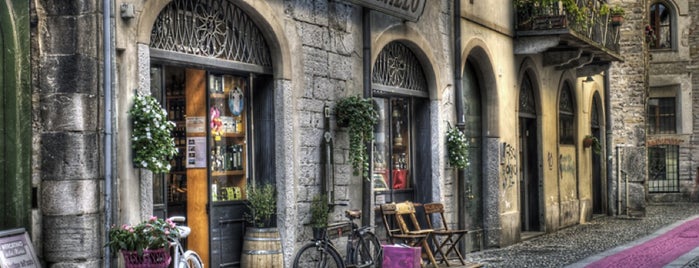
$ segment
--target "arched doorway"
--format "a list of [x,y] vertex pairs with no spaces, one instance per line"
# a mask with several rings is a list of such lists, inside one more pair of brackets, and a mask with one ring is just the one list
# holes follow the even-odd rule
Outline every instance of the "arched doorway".
[[187,225],[194,230],[187,240],[186,246],[198,252],[208,267],[230,267],[239,265],[245,228],[246,188],[275,183],[275,136],[272,62],[268,45],[261,30],[244,10],[227,0],[174,0],[161,11],[152,26],[150,47],[151,65],[151,93],[161,99],[172,121],[176,122],[175,137],[180,153],[173,162],[171,172],[153,179],[153,211],[163,217],[180,215],[187,217]]
[[375,128],[374,165],[373,175],[375,195],[386,202],[400,202],[408,200],[423,203],[432,201],[432,175],[431,162],[431,128],[429,94],[425,73],[415,53],[405,43],[394,41],[387,44],[380,52],[372,68],[372,96],[377,106],[379,113],[378,123]]
[[[484,213],[483,206],[484,195],[483,194],[483,133],[484,129],[483,116],[484,111],[483,109],[482,82],[480,78],[478,66],[473,58],[469,58],[465,63],[462,76],[462,93],[461,100],[463,103],[464,123],[465,121],[464,134],[469,142],[468,155],[468,161],[469,165],[464,170],[465,177],[460,183],[464,185],[458,188],[465,189],[463,193],[458,193],[459,199],[459,213],[463,214],[462,225],[469,230],[482,230]],[[468,236],[465,242],[466,252],[473,251],[482,247],[481,234]]]
[[[593,151],[592,156],[591,168],[592,182],[592,192],[593,214],[605,214],[605,186],[604,178],[602,174],[602,148],[598,151]],[[602,133],[601,114],[603,114],[601,102],[601,99],[598,92],[595,92],[593,98],[590,119],[590,134],[599,141],[602,141]]]
[[520,147],[519,151],[520,165],[519,205],[522,236],[525,237],[529,235],[528,232],[538,232],[542,231],[541,225],[541,193],[542,189],[539,177],[540,172],[539,167],[539,157],[537,103],[536,104],[535,86],[530,73],[526,72],[520,84],[519,107],[519,139]]

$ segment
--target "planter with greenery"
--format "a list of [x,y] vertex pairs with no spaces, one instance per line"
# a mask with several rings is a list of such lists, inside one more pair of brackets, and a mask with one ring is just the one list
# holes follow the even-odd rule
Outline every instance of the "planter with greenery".
[[112,226],[109,231],[109,241],[107,245],[114,254],[121,252],[124,258],[125,263],[125,267],[167,267],[170,261],[170,256],[168,248],[171,240],[178,239],[179,231],[176,226],[172,221],[158,218],[154,216],[148,220],[135,225],[129,225],[125,224],[120,227]]
[[131,117],[133,129],[131,137],[132,147],[134,154],[133,161],[136,167],[149,169],[155,173],[164,173],[170,170],[170,161],[178,152],[171,133],[176,124],[167,120],[167,112],[162,107],[160,103],[153,97],[137,91],[133,106],[128,112]]
[[372,100],[359,97],[360,96],[351,96],[339,100],[336,105],[335,109],[337,117],[337,122],[338,126],[344,126],[349,127],[349,143],[350,148],[349,155],[355,176],[361,174],[364,178],[369,178],[369,158],[366,147],[366,144],[374,139],[374,127],[378,120],[378,116]]
[[467,156],[468,152],[468,142],[463,132],[456,128],[449,125],[446,135],[446,141],[449,164],[453,167],[460,169],[466,168],[469,165]]
[[588,135],[583,138],[583,147],[586,148],[592,148],[593,152],[597,154],[600,153],[601,149],[601,146],[599,141],[596,137],[591,135]]
[[246,213],[245,217],[249,223],[258,228],[268,228],[273,226],[272,219],[276,212],[276,190],[272,184],[266,184],[256,187],[249,186],[247,190],[247,205],[251,213]]
[[624,21],[624,17],[625,13],[624,9],[618,6],[614,6],[610,8],[609,9],[609,13],[611,16],[612,25],[615,26],[620,26]]
[[314,239],[320,239],[323,235],[327,226],[328,219],[329,215],[329,206],[327,196],[323,194],[324,195],[318,195],[314,197],[311,203],[310,211],[311,217],[310,223],[313,230]]

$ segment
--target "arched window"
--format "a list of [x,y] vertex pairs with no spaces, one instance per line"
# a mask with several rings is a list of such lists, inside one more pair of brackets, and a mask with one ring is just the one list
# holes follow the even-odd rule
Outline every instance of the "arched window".
[[559,105],[559,144],[567,144],[571,145],[575,143],[575,134],[574,121],[575,123],[574,104],[573,97],[569,83],[565,82],[560,94]]
[[658,2],[650,5],[650,26],[651,30],[648,34],[648,42],[651,49],[671,49],[673,46],[673,28],[672,26],[673,14],[669,6],[662,2]]

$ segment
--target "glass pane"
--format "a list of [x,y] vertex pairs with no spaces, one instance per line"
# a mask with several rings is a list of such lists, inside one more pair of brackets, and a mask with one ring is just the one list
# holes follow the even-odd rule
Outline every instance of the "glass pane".
[[211,129],[209,155],[211,178],[211,200],[216,201],[229,201],[245,199],[245,191],[247,183],[247,151],[246,140],[247,126],[245,101],[248,90],[247,79],[239,76],[210,74],[208,78],[209,104],[209,120]]
[[392,168],[392,189],[400,189],[411,188],[409,177],[409,173],[411,160],[410,151],[411,140],[410,133],[410,119],[411,121],[408,99],[402,98],[397,98],[391,100],[392,144],[391,158]]
[[375,128],[375,137],[373,161],[374,161],[374,167],[372,178],[375,191],[379,191],[388,189],[387,183],[389,182],[388,171],[390,168],[388,161],[390,157],[388,152],[389,146],[386,141],[390,139],[390,123],[388,99],[376,98],[374,100],[377,108],[379,117],[378,122]]

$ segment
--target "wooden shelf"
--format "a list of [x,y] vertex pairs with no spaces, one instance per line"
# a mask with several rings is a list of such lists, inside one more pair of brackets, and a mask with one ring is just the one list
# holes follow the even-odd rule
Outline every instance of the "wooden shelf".
[[211,176],[229,176],[244,175],[244,170],[231,170],[229,171],[213,171],[211,172]]

